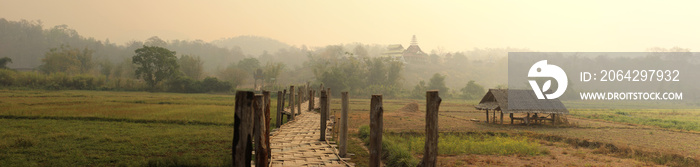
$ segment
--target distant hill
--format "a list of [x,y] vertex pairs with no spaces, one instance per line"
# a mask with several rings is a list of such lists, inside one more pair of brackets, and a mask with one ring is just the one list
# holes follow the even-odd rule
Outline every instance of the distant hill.
[[231,49],[237,47],[239,47],[243,53],[247,55],[251,55],[256,57],[260,55],[265,51],[271,54],[274,53],[280,49],[286,48],[290,48],[290,45],[271,38],[266,37],[254,36],[240,36],[236,37],[216,40],[210,42],[217,46]]

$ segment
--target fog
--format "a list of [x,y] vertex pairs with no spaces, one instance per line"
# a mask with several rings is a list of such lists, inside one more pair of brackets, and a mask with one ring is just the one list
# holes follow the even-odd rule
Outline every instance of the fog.
[[[46,55],[59,53],[51,51],[65,46],[67,54],[72,49],[91,53],[91,70],[80,72],[98,76],[134,79],[131,59],[135,50],[145,45],[162,47],[176,52],[176,57],[188,57],[201,67],[192,79],[198,80],[207,77],[213,77],[232,82],[234,88],[253,88],[252,72],[259,67],[275,74],[266,78],[269,88],[279,89],[283,85],[310,81],[314,84],[336,84],[346,90],[362,93],[364,87],[370,87],[381,93],[393,93],[397,97],[410,97],[411,91],[422,89],[421,80],[430,88],[429,81],[435,79],[435,73],[444,77],[444,84],[456,98],[470,80],[486,88],[507,87],[507,52],[539,51],[598,52],[646,51],[650,48],[681,48],[688,52],[700,50],[696,31],[700,26],[686,18],[696,18],[700,12],[692,12],[695,5],[657,2],[619,1],[614,2],[602,1],[570,2],[548,1],[499,1],[477,2],[447,1],[414,2],[396,1],[356,1],[348,2],[288,1],[259,2],[255,1],[208,1],[203,3],[180,1],[24,1],[2,0],[0,7],[0,57],[9,57],[13,61],[7,67],[28,71],[37,70],[45,63]],[[401,45],[406,52],[414,44],[420,47],[420,61],[400,59],[400,66],[387,61],[378,64],[375,58],[390,58],[391,46]],[[355,76],[328,77],[334,70],[344,71]],[[375,83],[376,78],[393,78]],[[116,85],[123,86],[120,79]]]

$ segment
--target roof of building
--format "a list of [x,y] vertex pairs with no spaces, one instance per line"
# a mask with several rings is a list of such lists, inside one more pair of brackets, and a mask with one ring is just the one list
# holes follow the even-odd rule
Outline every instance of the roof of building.
[[[497,89],[490,89],[484,96],[475,108],[481,110],[500,110],[504,113],[543,113],[568,114],[569,112],[560,100],[556,99],[552,99],[542,100],[538,99],[532,90]],[[511,104],[515,104],[516,106],[509,107],[509,95],[511,100]]]

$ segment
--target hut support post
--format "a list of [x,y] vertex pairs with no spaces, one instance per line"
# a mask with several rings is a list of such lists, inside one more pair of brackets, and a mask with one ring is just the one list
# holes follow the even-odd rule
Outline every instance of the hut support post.
[[552,114],[552,125],[555,125],[556,121],[556,114]]
[[489,111],[490,110],[486,109],[486,123],[489,123]]
[[530,115],[530,113],[528,112],[526,117],[524,118],[525,120],[526,125],[530,126],[528,125],[530,125],[529,121]]
[[504,112],[500,111],[500,124],[503,124],[503,113]]
[[508,114],[510,115],[511,126],[513,123],[514,125],[514,118],[513,120],[514,116],[513,118],[513,113]]

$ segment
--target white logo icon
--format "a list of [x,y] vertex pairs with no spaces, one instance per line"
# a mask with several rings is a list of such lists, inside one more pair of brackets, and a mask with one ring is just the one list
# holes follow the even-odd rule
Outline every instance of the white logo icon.
[[545,99],[555,99],[561,96],[565,91],[567,87],[568,83],[568,79],[565,72],[559,67],[555,65],[547,64],[547,60],[541,60],[533,65],[529,70],[528,77],[546,77],[553,78],[558,82],[558,87],[554,93],[548,94],[543,93],[548,91],[551,85],[551,80],[547,80],[543,85],[541,89],[535,80],[528,80],[534,92],[538,99]]

